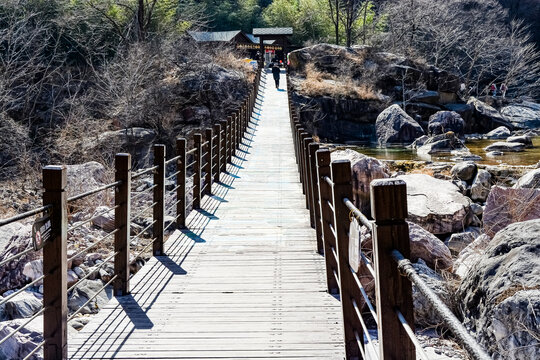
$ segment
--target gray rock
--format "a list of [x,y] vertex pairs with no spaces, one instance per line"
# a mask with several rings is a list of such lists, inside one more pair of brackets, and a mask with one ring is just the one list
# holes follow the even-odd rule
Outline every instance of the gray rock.
[[456,296],[460,301],[459,309],[464,317],[464,324],[475,332],[480,343],[486,347],[494,359],[540,359],[540,348],[536,334],[539,334],[540,314],[540,290],[538,286],[540,275],[540,247],[537,242],[540,237],[540,219],[512,224],[497,233],[478,260],[463,279]]
[[531,129],[540,127],[540,104],[525,101],[520,104],[515,104],[507,106],[501,109],[501,113],[511,122],[514,127],[521,129]]
[[470,97],[467,103],[474,108],[472,120],[471,122],[466,124],[466,133],[486,133],[500,126],[504,126],[512,130],[513,126],[507,119],[507,118],[500,113],[493,107],[481,101],[474,97]]
[[463,278],[467,276],[467,272],[477,263],[483,254],[485,249],[488,245],[491,240],[489,236],[485,234],[481,234],[471,243],[464,248],[459,254],[455,261],[454,266],[454,273]]
[[[69,197],[95,189],[107,183],[106,170],[103,165],[95,161],[91,161],[83,164],[69,165],[66,166],[67,172],[67,187],[66,185],[67,196]],[[95,195],[96,199],[101,200],[103,197],[103,193]]]
[[510,137],[511,133],[509,129],[505,126],[501,126],[487,133],[485,136],[488,139],[505,139],[509,137]]
[[504,153],[500,151],[491,151],[486,153],[486,157],[496,157],[504,155]]
[[452,132],[448,132],[443,134],[433,136],[423,143],[421,147],[417,148],[417,153],[420,154],[428,154],[428,155],[440,153],[451,153],[460,152],[464,153],[469,154],[469,150],[459,138]]
[[[87,301],[99,291],[104,284],[101,280],[82,280],[73,290],[68,299],[68,307],[70,311],[76,311]],[[83,314],[97,313],[103,306],[105,306],[112,297],[112,287],[108,286],[104,291],[99,292],[94,301],[85,306],[81,312]]]
[[476,203],[472,203],[471,205],[471,209],[476,216],[482,216],[484,209],[482,206]]
[[[134,128],[125,129],[114,131],[105,132],[101,134],[96,138],[87,138],[83,144],[83,149],[87,152],[110,153],[129,152],[132,156],[132,161],[134,168],[141,168],[150,165],[150,157],[152,153],[151,148],[156,136],[156,132],[150,129],[134,127]],[[201,82],[199,76],[199,83]]]
[[507,142],[520,143],[524,144],[526,148],[531,148],[533,147],[533,143],[531,137],[526,135],[521,135],[517,136],[511,136],[506,139]]
[[[413,266],[421,278],[426,282],[428,286],[450,309],[454,309],[455,305],[452,301],[451,293],[446,281],[437,273],[425,264],[423,260],[419,259],[418,262],[413,264]],[[444,322],[442,320],[437,314],[432,304],[424,295],[419,292],[413,284],[413,295],[414,317],[416,324],[423,327],[437,326]]]
[[513,187],[514,188],[531,188],[540,189],[540,168],[538,168],[528,172],[520,178],[519,178],[517,182]]
[[7,318],[13,320],[13,319],[26,318],[30,317],[40,310],[42,306],[42,302],[35,296],[33,292],[25,291],[8,300],[5,304],[5,313]]
[[423,135],[415,140],[410,146],[410,148],[415,149],[420,147],[424,145],[426,141],[427,141],[430,139],[427,135]]
[[430,268],[437,270],[447,270],[453,268],[453,262],[450,251],[444,243],[435,236],[418,225],[408,221],[409,229],[411,256],[411,261],[415,262],[419,259],[423,260]]
[[67,271],[67,284],[68,288],[75,284],[79,279],[79,278],[74,271],[70,269],[70,270]]
[[457,255],[465,248],[475,240],[481,233],[481,228],[475,227],[470,227],[465,229],[465,231],[460,233],[455,233],[451,235],[447,243],[448,248],[449,248],[452,255]]
[[447,234],[461,231],[469,225],[472,219],[472,212],[470,208],[471,201],[461,193],[458,187],[448,181],[436,179],[428,175],[422,174],[399,175],[397,178],[405,181],[407,186],[407,198],[408,204],[409,220],[416,223],[433,234]]
[[440,96],[439,92],[435,91],[423,90],[425,91],[419,91],[414,94],[411,96],[410,101],[411,101],[430,104],[435,104],[435,105],[439,103]]
[[536,219],[540,218],[540,189],[530,189],[522,188],[516,189],[497,186],[493,186],[487,199],[486,205],[483,216],[483,227],[485,233],[492,237],[498,232],[513,223]]
[[463,163],[458,163],[452,167],[451,172],[452,176],[461,180],[465,181],[469,181],[473,179],[476,174],[477,170],[477,167],[475,163],[471,162],[461,162]]
[[[31,224],[23,225],[20,223],[13,223],[0,228],[0,261],[6,259],[27,249],[31,241]],[[27,283],[27,278],[23,273],[24,268],[26,263],[39,258],[39,253],[32,251],[25,255],[0,267],[0,293],[3,293],[11,289],[20,288]]]
[[442,134],[450,131],[455,133],[459,137],[464,137],[464,129],[465,123],[461,116],[457,112],[451,111],[440,111],[431,116],[429,120],[428,127],[428,134],[431,136]]
[[76,267],[72,267],[74,268],[72,269],[79,278],[83,278],[86,274],[84,270],[81,267],[77,266]]
[[390,172],[386,164],[374,158],[366,156],[350,149],[345,150],[339,150],[332,153],[331,156],[332,161],[342,159],[351,161],[353,196],[353,203],[365,214],[370,216],[371,212],[370,199],[370,184],[374,179],[387,178],[390,176]]
[[[37,345],[43,341],[43,317],[40,316],[21,328],[19,332],[18,332],[0,346],[0,359],[10,360],[21,359],[25,358]],[[10,334],[28,320],[20,319],[15,320],[0,322],[0,338],[4,338]],[[43,360],[42,352],[38,352],[30,359],[35,360]]]
[[508,152],[520,152],[524,150],[525,146],[524,144],[515,142],[496,142],[483,149],[487,152],[497,151]]
[[379,145],[383,146],[389,144],[403,144],[407,145],[412,143],[417,138],[425,134],[422,127],[397,105],[392,105],[386,109],[378,116],[375,124],[377,137]]
[[[25,265],[23,269],[23,275],[24,275],[31,281],[35,280],[43,275],[43,260],[41,259],[37,259],[39,260],[34,260],[27,263]],[[42,281],[41,281],[37,283],[36,282],[36,286],[42,285]]]
[[477,173],[471,186],[471,200],[476,201],[485,202],[489,194],[491,187],[491,175],[487,170],[480,169]]
[[115,230],[114,210],[107,206],[98,206],[92,215],[93,219],[95,217],[92,221],[93,225],[102,229],[108,232],[111,232]]

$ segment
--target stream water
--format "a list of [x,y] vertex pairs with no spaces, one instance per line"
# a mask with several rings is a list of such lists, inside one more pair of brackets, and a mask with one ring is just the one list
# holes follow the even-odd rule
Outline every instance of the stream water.
[[[540,161],[540,137],[536,137],[532,139],[534,147],[526,149],[522,152],[507,152],[500,156],[492,157],[487,157],[484,148],[489,145],[497,141],[504,141],[502,140],[467,140],[466,145],[469,149],[471,154],[480,156],[483,159],[474,162],[487,165],[499,165],[503,164],[512,165],[533,165]],[[360,146],[355,149],[362,154],[380,159],[391,160],[412,160],[435,161],[454,161],[455,155],[449,154],[425,155],[417,154],[415,150],[399,147],[381,148],[365,146]]]

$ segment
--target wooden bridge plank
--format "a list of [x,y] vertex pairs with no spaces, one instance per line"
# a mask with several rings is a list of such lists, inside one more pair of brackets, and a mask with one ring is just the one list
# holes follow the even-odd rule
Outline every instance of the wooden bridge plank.
[[202,210],[192,212],[185,221],[189,230],[176,231],[165,244],[165,256],[151,258],[131,280],[131,295],[112,299],[91,322],[69,341],[70,359],[294,359],[331,360],[344,358],[340,301],[326,292],[324,259],[316,253],[315,231],[309,225],[309,216],[298,177],[290,128],[286,92],[278,92],[269,87],[265,92],[262,113],[232,163],[228,165],[228,173],[221,175],[221,182],[212,186],[213,194],[201,199]]

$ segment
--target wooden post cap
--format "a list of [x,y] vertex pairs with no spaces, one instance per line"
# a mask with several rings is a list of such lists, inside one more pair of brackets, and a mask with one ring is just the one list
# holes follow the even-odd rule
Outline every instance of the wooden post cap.
[[322,149],[316,150],[316,154],[317,164],[319,167],[324,166],[329,166],[330,164],[330,150],[326,148]]
[[43,187],[48,190],[52,191],[57,190],[64,190],[67,184],[67,168],[63,165],[50,165],[43,167],[42,171],[43,181]]
[[117,170],[121,170],[123,171],[127,170],[131,170],[131,154],[127,153],[119,153],[115,155],[115,167]]
[[408,215],[407,204],[407,199],[406,184],[403,180],[397,179],[377,179],[372,181],[370,186],[371,208],[372,215],[377,223],[387,221],[402,220],[406,219]]

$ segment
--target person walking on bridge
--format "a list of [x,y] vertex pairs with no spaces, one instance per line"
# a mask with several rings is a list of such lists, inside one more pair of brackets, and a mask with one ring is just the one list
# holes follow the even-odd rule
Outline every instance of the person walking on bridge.
[[276,89],[279,89],[280,71],[280,69],[277,63],[275,62],[274,62],[272,67],[272,71],[273,77],[275,81],[276,87]]

